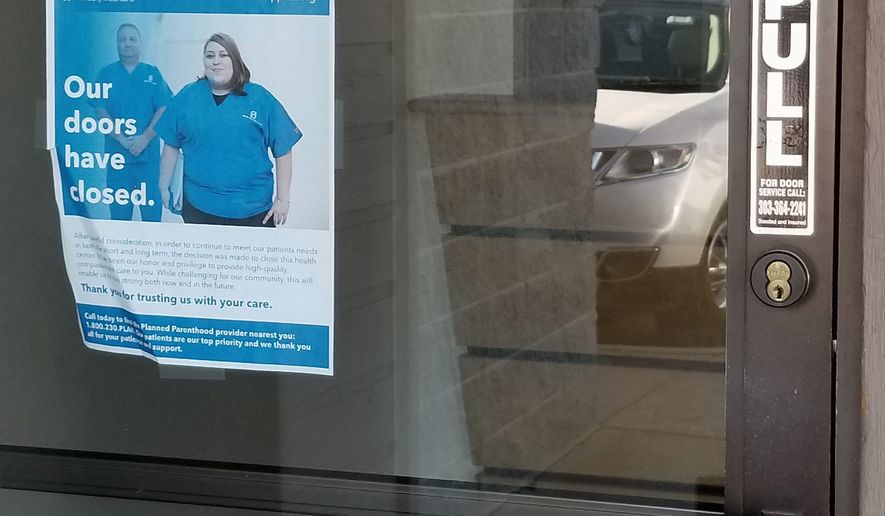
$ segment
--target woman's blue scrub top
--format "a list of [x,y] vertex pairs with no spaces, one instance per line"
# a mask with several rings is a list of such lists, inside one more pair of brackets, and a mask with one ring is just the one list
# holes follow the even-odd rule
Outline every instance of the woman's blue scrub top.
[[[91,102],[94,108],[103,108],[114,118],[132,119],[136,121],[137,134],[144,133],[158,110],[167,105],[173,95],[158,68],[145,63],[139,63],[130,74],[121,62],[117,61],[103,68],[98,74],[97,81],[101,83],[109,83],[113,84],[107,99],[96,99]],[[137,157],[132,155],[114,138],[107,136],[105,143],[105,153],[122,153],[127,163],[158,161],[160,156],[159,139],[153,138],[143,152]]]
[[274,182],[268,148],[275,159],[286,156],[303,135],[278,100],[262,86],[248,82],[244,88],[246,95],[230,94],[219,106],[214,102],[209,81],[199,80],[184,87],[171,101],[155,129],[168,145],[181,149],[184,155],[184,195],[187,201],[199,210],[217,216],[229,218],[246,218],[269,210],[273,203]]

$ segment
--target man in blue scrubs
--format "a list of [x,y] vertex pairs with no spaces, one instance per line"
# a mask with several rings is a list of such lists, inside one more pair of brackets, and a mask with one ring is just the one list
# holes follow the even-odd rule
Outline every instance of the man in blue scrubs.
[[[147,194],[147,205],[139,207],[142,221],[159,222],[162,214],[162,204],[159,188],[159,169],[160,151],[159,142],[154,127],[162,115],[172,95],[168,85],[157,67],[141,62],[141,34],[136,26],[128,23],[120,26],[117,31],[117,47],[119,60],[103,68],[97,78],[98,82],[112,84],[108,98],[92,101],[99,118],[132,119],[136,121],[137,133],[133,136],[113,134],[106,137],[105,153],[122,153],[126,163],[125,170],[108,170],[107,186],[116,190],[123,188],[130,191],[144,189]],[[133,220],[133,204],[110,204],[111,218],[115,220]]]

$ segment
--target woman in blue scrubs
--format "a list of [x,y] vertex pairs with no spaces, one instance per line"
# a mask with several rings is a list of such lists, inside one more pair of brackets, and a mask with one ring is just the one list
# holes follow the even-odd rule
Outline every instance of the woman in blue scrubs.
[[[165,207],[170,208],[169,188],[180,150],[184,152],[183,198],[182,215],[185,223],[247,226],[279,226],[286,222],[289,210],[292,173],[292,149],[302,135],[279,101],[263,87],[250,81],[251,73],[244,63],[235,41],[229,35],[218,33],[211,36],[204,46],[204,75],[195,82],[186,86],[173,98],[156,127],[165,144],[161,157],[159,186]],[[276,171],[276,192],[274,192],[274,167]],[[267,153],[273,156],[273,164]]]

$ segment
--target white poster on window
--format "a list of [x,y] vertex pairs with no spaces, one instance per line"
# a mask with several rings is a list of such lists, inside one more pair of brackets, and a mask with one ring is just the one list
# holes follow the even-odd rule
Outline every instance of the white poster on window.
[[85,343],[91,349],[144,356],[163,364],[324,374],[333,373],[334,261],[334,1],[330,0],[47,0],[48,131],[66,263]]

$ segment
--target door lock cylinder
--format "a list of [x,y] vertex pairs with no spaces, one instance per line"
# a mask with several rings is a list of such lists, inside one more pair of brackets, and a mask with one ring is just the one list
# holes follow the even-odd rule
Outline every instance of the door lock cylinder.
[[766,267],[766,276],[769,282],[766,288],[766,292],[770,300],[776,303],[785,303],[790,297],[792,292],[792,288],[789,282],[792,275],[792,270],[788,264],[780,260],[774,260]]
[[805,264],[794,254],[782,251],[777,251],[762,256],[753,267],[751,274],[751,284],[754,292],[759,300],[772,307],[785,307],[794,304],[805,294],[809,285],[809,276]]

